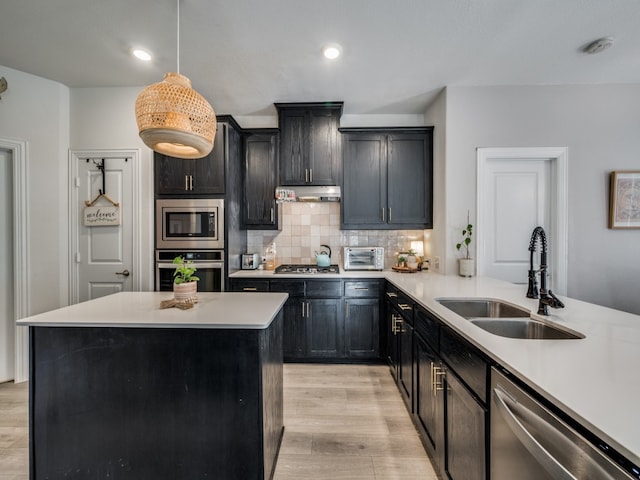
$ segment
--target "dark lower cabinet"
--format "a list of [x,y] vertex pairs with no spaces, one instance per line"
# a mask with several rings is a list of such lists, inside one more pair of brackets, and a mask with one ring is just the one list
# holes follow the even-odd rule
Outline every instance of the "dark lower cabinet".
[[307,280],[292,278],[276,278],[269,280],[253,278],[230,278],[231,291],[267,291],[289,293],[289,298],[283,308],[283,345],[284,361],[292,362],[379,362],[381,358],[381,339],[384,335],[380,319],[380,294],[382,290],[382,281],[377,279],[355,280],[321,279]]
[[346,298],[344,302],[345,306],[345,341],[346,355],[351,358],[355,358],[374,359],[379,358],[379,347],[380,343],[379,326],[379,299]]
[[444,369],[440,358],[433,349],[420,335],[415,334],[415,363],[414,367],[415,389],[415,409],[414,416],[418,428],[424,439],[434,464],[436,471],[444,469],[445,454],[444,449],[444,407],[444,385],[443,381]]
[[306,336],[305,319],[303,315],[303,299],[299,297],[290,297],[285,304],[283,308],[283,315],[284,319],[283,330],[283,353],[285,361],[304,359],[307,355],[307,343]]
[[344,356],[344,334],[343,319],[341,314],[340,301],[337,299],[328,298],[324,299],[310,299],[306,298],[303,311],[305,315],[307,358],[313,359],[324,358],[339,358]]
[[420,305],[412,304],[408,296],[388,282],[385,291],[385,327],[386,339],[385,354],[398,388],[420,434],[426,449],[440,478],[448,480],[489,480],[487,431],[488,412],[486,402],[487,379],[489,362],[481,352]]
[[386,360],[395,381],[397,381],[397,372],[399,361],[399,341],[396,328],[396,318],[397,314],[394,308],[394,299],[395,293],[391,291],[387,288],[385,295],[385,322],[384,332],[385,336],[384,343],[384,357]]
[[400,390],[410,412],[413,412],[413,327],[405,320],[401,320],[398,325],[399,330],[399,354],[398,383]]
[[468,391],[453,373],[448,372],[446,376],[446,452],[445,469],[450,479],[455,480],[487,480],[486,455],[487,447],[485,435],[486,410]]

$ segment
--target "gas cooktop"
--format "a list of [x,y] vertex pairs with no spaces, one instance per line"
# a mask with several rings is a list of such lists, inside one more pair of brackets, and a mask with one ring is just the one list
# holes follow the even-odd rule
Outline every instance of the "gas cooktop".
[[303,264],[284,264],[276,267],[275,272],[277,274],[282,274],[286,273],[291,274],[338,274],[340,271],[338,265],[331,265],[327,267],[320,267],[315,265]]

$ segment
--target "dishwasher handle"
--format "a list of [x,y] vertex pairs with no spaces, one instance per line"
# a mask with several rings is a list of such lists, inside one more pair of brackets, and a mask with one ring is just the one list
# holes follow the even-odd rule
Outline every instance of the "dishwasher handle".
[[[506,423],[523,445],[553,478],[559,480],[579,480],[570,472],[538,442],[535,438],[518,419],[516,415],[509,407],[508,403],[514,403],[510,395],[502,390],[498,385],[494,389],[494,399],[496,404]],[[532,416],[535,416],[540,423],[544,423],[549,429],[557,430],[543,419],[522,405],[518,404],[519,409],[523,409]],[[567,443],[571,444],[570,439],[567,437]],[[579,447],[575,446],[576,450],[580,450]]]

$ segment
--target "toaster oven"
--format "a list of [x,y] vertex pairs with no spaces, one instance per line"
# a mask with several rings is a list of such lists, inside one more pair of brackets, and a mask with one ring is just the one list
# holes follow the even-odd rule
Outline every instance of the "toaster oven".
[[344,247],[343,255],[344,263],[344,270],[384,270],[384,247]]

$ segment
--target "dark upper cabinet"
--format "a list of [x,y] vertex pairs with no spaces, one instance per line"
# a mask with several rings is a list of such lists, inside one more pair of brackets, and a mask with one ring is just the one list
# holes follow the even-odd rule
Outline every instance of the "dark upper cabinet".
[[287,104],[281,103],[275,104],[278,110],[280,135],[279,180],[280,185],[339,185],[341,181],[341,155],[339,131],[339,122],[342,111],[342,102],[328,102],[324,103],[299,103]]
[[242,218],[244,229],[278,229],[278,217],[277,204],[275,200],[275,191],[277,184],[277,171],[278,143],[279,135],[276,129],[257,129],[255,130],[246,130],[244,138],[243,193],[244,197]]
[[205,157],[198,159],[181,159],[154,152],[154,172],[155,194],[161,196],[165,195],[178,196],[221,195],[225,194],[225,160],[228,149],[228,138],[227,125],[223,123],[218,123],[213,150]]
[[432,184],[433,168],[432,155],[433,145],[432,141],[433,127],[421,128],[373,129],[342,129],[344,157],[343,162],[342,229],[419,229],[432,227]]

